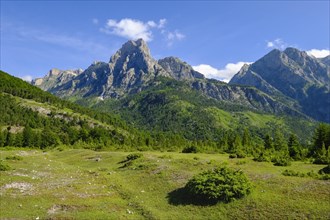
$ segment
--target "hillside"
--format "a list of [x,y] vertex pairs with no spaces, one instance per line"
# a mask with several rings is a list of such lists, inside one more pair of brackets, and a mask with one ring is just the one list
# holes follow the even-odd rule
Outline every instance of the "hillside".
[[[225,133],[233,137],[237,133],[242,135],[244,129],[248,129],[253,137],[253,145],[263,145],[262,139],[267,132],[274,133],[276,129],[281,129],[286,136],[292,132],[298,134],[302,142],[306,143],[310,138],[316,123],[306,119],[300,115],[294,116],[289,116],[285,114],[273,114],[258,110],[254,108],[237,103],[216,100],[208,97],[198,90],[191,89],[190,84],[164,78],[157,82],[157,86],[150,87],[142,92],[119,100],[107,100],[93,104],[93,108],[106,112],[111,112],[121,115],[122,119],[132,124],[145,130],[153,130],[182,136],[188,140],[201,141],[208,141],[209,145],[214,144],[221,148],[220,144],[224,137]],[[89,100],[84,100],[82,104],[87,104],[93,102]]]
[[101,114],[91,110],[69,102],[60,99],[44,91],[6,73],[1,71],[0,74],[0,108],[1,112],[0,119],[1,136],[0,141],[0,146],[35,147],[46,148],[60,144],[77,145],[93,148],[101,148],[105,145],[111,145],[119,147],[124,145],[125,141],[130,142],[139,136],[138,132],[128,126],[121,120],[117,116],[108,114]]

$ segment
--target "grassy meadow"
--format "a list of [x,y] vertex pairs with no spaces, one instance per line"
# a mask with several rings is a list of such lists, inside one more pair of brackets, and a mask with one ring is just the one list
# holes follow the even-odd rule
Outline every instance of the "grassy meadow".
[[[276,167],[272,163],[262,162],[254,162],[252,158],[236,159],[229,159],[228,154],[186,154],[174,152],[139,152],[144,156],[132,161],[125,161],[129,152],[99,152],[83,149],[69,149],[53,150],[44,152],[39,150],[14,149],[16,150],[0,150],[2,163],[9,165],[11,169],[7,171],[0,171],[0,200],[1,206],[0,219],[330,219],[330,180],[319,180],[309,177],[298,177],[284,176],[280,173],[287,169],[306,173],[312,171],[316,173],[326,165],[316,165],[305,162],[293,162],[290,167]],[[229,203],[218,203],[214,205],[203,204],[190,200],[182,188],[193,175],[215,167],[221,164],[226,164],[235,169],[242,169],[254,185],[252,193],[246,197]]]

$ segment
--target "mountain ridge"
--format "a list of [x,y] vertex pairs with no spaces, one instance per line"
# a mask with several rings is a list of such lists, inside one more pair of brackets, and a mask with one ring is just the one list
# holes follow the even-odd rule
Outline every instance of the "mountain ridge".
[[128,41],[110,58],[109,63],[103,62],[94,63],[79,75],[60,85],[48,89],[48,91],[60,97],[75,100],[91,97],[97,98],[100,101],[110,98],[121,99],[128,95],[135,94],[156,85],[161,82],[157,79],[163,77],[170,79],[187,82],[191,89],[201,92],[205,98],[210,98],[235,104],[245,105],[253,109],[273,113],[282,113],[295,115],[300,114],[299,110],[292,108],[293,104],[290,102],[280,102],[266,94],[258,91],[252,88],[248,88],[230,85],[219,81],[207,79],[200,73],[194,70],[190,65],[176,57],[167,57],[157,61],[151,57],[150,51],[146,43],[141,39],[134,41]]
[[[293,48],[288,48],[283,51],[275,49],[270,52],[252,64],[247,67],[243,68],[230,80],[229,84],[253,86],[270,95],[274,95],[282,97],[286,99],[290,99],[295,101],[298,109],[300,109],[303,113],[321,121],[330,122],[330,66],[325,63],[324,61],[308,55],[306,52]],[[325,60],[330,59],[325,56]]]

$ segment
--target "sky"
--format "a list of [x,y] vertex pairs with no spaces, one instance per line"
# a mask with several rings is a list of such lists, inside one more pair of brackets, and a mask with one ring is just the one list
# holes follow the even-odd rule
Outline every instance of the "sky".
[[228,82],[233,75],[238,72],[244,63],[251,63],[257,60],[275,48],[283,50],[287,47],[295,47],[317,57],[329,56],[330,40],[330,4],[328,0],[322,1],[5,1],[1,0],[1,48],[0,69],[13,75],[28,80],[44,76],[50,69],[55,68],[64,70],[80,68],[85,69],[95,61],[103,61],[108,62],[111,56],[128,40],[142,38],[148,43],[152,56],[156,59],[172,56],[178,57],[193,66],[194,69],[201,72],[209,78],[214,78]]

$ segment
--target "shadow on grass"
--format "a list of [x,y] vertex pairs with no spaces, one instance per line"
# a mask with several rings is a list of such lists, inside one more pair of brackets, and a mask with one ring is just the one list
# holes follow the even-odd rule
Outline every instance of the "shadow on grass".
[[207,200],[200,198],[195,197],[189,194],[189,193],[186,188],[183,187],[172,191],[168,193],[167,197],[169,204],[177,206],[180,205],[190,205],[207,206],[211,206],[217,204],[217,201],[211,200]]

